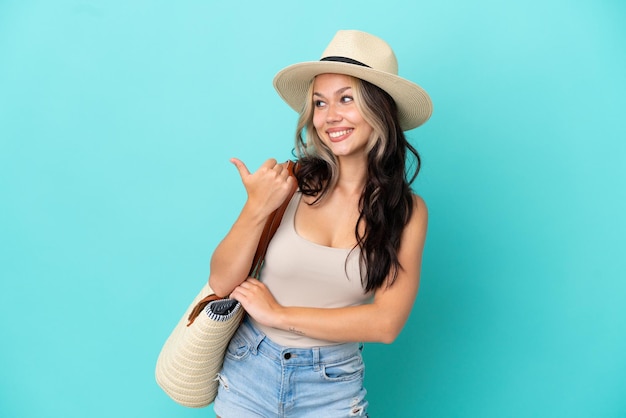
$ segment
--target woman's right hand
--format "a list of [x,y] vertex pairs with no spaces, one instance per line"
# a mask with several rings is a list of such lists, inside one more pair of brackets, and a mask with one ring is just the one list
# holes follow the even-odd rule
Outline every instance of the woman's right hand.
[[236,167],[240,175],[248,197],[246,205],[249,209],[262,218],[264,218],[268,216],[283,203],[288,196],[295,179],[290,176],[286,164],[280,164],[274,159],[270,159],[263,163],[259,169],[255,172],[251,173],[243,162],[235,157],[230,160]]
[[275,159],[268,160],[255,172],[251,174],[244,163],[238,159],[232,157],[231,162],[237,167],[248,196],[247,200],[239,216],[225,237],[216,248],[211,259],[211,273],[209,278],[210,286],[217,295],[224,296],[229,294],[248,277],[253,258],[266,221],[269,215],[281,205],[288,197],[294,185],[295,179],[290,176],[287,164],[277,164]]

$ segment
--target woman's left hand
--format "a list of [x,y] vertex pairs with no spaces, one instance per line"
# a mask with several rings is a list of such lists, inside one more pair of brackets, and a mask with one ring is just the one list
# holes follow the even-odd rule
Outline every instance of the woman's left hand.
[[250,316],[263,325],[272,327],[276,323],[278,314],[283,307],[278,303],[265,285],[254,277],[250,277],[233,290],[230,297],[239,301]]

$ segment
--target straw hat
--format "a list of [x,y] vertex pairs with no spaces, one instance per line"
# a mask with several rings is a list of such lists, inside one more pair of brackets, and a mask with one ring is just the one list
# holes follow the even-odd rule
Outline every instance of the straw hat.
[[287,67],[279,72],[274,79],[274,87],[286,103],[298,113],[303,109],[309,86],[315,76],[325,73],[335,73],[348,75],[368,81],[386,91],[396,102],[400,124],[404,131],[420,126],[428,120],[432,112],[432,103],[428,94],[419,85],[398,76],[398,66],[396,57],[390,46],[380,38],[364,32],[353,30],[339,30],[322,55],[320,61],[298,63]]

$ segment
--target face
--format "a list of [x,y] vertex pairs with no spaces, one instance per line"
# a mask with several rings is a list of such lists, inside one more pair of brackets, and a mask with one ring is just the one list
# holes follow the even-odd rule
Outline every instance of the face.
[[313,86],[313,124],[320,138],[338,158],[345,157],[366,157],[366,148],[370,137],[373,131],[372,127],[364,120],[355,103],[352,90],[352,78],[348,76],[339,74],[321,74],[315,78]]

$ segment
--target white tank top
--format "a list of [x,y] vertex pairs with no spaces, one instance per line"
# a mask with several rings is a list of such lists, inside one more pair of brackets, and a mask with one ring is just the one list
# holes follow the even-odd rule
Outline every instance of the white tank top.
[[[371,299],[373,292],[365,294],[361,282],[359,260],[360,252],[358,248],[354,250],[328,247],[311,242],[299,236],[295,228],[295,214],[302,196],[301,192],[295,192],[284,214],[281,224],[269,245],[261,275],[261,280],[268,288],[279,304],[286,306],[326,308],[348,307],[368,303]],[[291,347],[308,347],[332,345],[336,342],[315,339],[262,325],[252,319],[255,326],[265,333],[271,340],[281,345]]]

